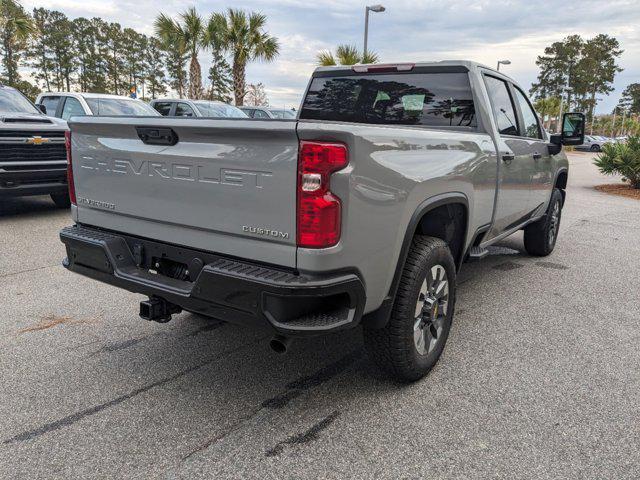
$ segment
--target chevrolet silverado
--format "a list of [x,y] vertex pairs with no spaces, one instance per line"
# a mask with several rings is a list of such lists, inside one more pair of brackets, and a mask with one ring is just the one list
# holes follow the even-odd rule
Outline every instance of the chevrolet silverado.
[[140,315],[147,320],[166,321],[183,310],[273,332],[272,348],[284,352],[291,339],[361,326],[370,357],[397,380],[418,380],[434,366],[443,350],[454,315],[456,275],[465,260],[484,257],[488,246],[519,230],[524,230],[524,247],[531,256],[550,255],[557,240],[569,168],[561,145],[580,145],[584,136],[584,115],[577,113],[564,114],[562,134],[548,135],[522,87],[502,73],[471,61],[450,61],[346,66],[318,68],[311,77],[297,119],[122,118],[94,117],[71,118],[68,138],[73,225],[60,232],[67,251],[66,269],[149,297],[140,303]]

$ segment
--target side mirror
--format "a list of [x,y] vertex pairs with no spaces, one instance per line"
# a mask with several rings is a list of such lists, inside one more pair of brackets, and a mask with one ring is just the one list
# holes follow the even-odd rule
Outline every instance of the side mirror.
[[46,115],[47,113],[47,109],[45,105],[43,104],[36,104],[35,106],[44,114]]
[[585,119],[585,115],[581,113],[566,113],[563,115],[562,126],[561,141],[563,145],[581,145],[584,143],[585,127],[586,122]]

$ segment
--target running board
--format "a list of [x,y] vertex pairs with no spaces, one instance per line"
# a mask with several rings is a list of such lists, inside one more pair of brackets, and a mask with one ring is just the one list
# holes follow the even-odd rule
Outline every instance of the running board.
[[470,248],[468,261],[478,261],[484,258],[489,254],[489,250],[478,246],[475,246]]

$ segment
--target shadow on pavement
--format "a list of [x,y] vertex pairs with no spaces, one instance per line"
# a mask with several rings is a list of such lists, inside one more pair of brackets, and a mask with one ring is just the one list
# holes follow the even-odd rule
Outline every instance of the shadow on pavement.
[[51,214],[58,213],[64,210],[58,209],[49,196],[35,196],[31,197],[4,198],[0,199],[0,221],[5,218],[15,217],[19,216],[24,217],[48,216]]

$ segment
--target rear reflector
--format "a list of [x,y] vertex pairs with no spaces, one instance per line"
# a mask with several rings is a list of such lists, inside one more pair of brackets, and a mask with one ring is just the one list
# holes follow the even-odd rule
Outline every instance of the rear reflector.
[[336,245],[340,239],[341,228],[341,201],[330,190],[330,175],[334,172],[343,168],[348,164],[347,146],[343,144],[322,142],[300,141],[299,164],[297,219],[297,246],[308,248],[325,248]]
[[69,194],[70,200],[72,204],[77,205],[74,181],[73,174],[72,162],[71,147],[71,131],[65,131],[65,144],[67,156],[67,177]]
[[411,71],[415,67],[415,63],[401,63],[397,64],[380,64],[358,65],[354,65],[352,68],[353,71],[359,73],[375,73],[392,72]]

